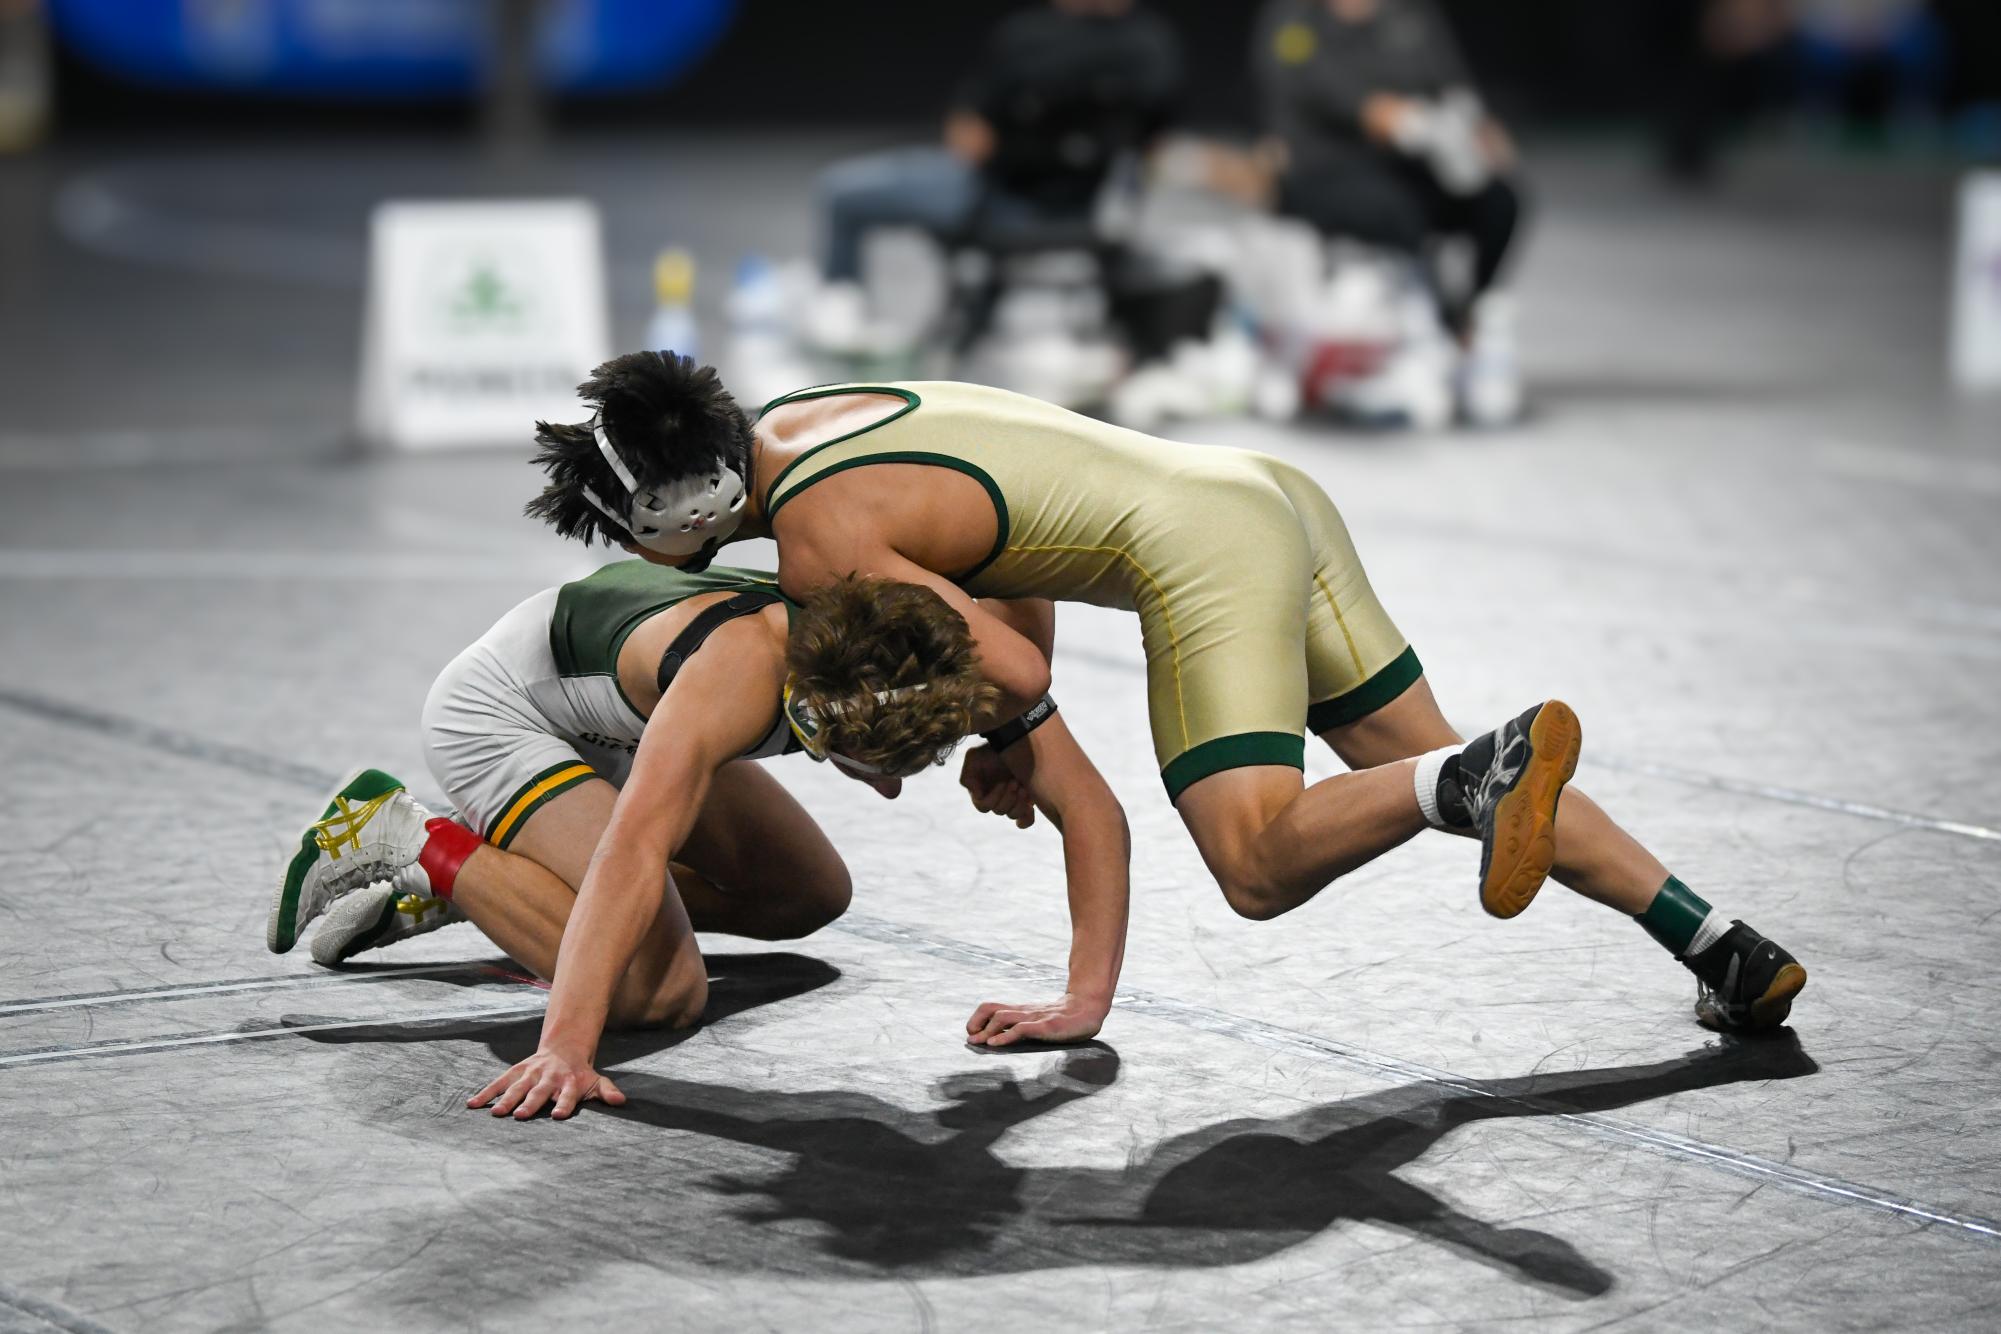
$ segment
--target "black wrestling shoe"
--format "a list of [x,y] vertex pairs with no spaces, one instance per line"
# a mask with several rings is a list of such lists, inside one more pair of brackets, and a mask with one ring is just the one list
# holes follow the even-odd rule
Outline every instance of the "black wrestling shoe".
[[1473,740],[1441,767],[1438,788],[1438,814],[1450,826],[1478,834],[1482,844],[1480,876],[1482,906],[1494,917],[1511,918],[1526,909],[1550,872],[1555,853],[1554,824],[1560,792],[1574,773],[1581,746],[1581,726],[1574,712],[1564,702],[1553,700],[1533,708],[1489,734]]
[[1697,955],[1680,960],[1699,980],[1695,1016],[1705,1026],[1718,1031],[1768,1030],[1786,1022],[1792,1001],[1807,983],[1807,971],[1787,952],[1738,920],[1721,939]]

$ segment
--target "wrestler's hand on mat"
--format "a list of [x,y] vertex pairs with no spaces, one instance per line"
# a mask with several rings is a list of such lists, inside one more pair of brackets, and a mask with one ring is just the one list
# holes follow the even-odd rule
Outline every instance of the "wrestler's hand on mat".
[[967,1024],[968,1044],[1003,1048],[1023,1039],[1056,1042],[1080,1041],[1097,1036],[1109,1011],[1109,1003],[1090,1000],[1067,993],[1055,1002],[1023,1005],[1009,1005],[991,1002],[980,1004]]
[[467,1106],[474,1109],[491,1105],[494,1117],[512,1115],[517,1121],[532,1118],[547,1104],[554,1119],[568,1119],[582,1102],[598,1099],[609,1106],[621,1106],[627,1098],[608,1077],[596,1073],[589,1061],[574,1059],[554,1052],[541,1051],[511,1067],[469,1099]]
[[1027,787],[1017,779],[1003,757],[988,744],[966,752],[962,763],[961,784],[968,792],[976,810],[997,814],[1012,820],[1021,828],[1028,828],[1035,822],[1035,805]]

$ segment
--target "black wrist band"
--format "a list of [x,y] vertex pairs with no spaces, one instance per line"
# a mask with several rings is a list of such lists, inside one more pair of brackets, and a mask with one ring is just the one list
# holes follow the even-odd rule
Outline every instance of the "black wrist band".
[[1020,741],[1049,719],[1058,709],[1052,696],[1046,694],[1017,718],[991,731],[982,733],[982,739],[997,751],[1003,751]]

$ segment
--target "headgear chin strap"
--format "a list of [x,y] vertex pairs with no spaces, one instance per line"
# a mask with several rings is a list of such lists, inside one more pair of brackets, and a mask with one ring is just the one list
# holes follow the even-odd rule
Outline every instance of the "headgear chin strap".
[[[715,471],[679,481],[663,490],[643,490],[616,450],[604,424],[602,409],[592,418],[591,427],[597,447],[628,493],[628,506],[623,513],[587,487],[583,494],[598,510],[629,533],[634,544],[662,555],[689,557],[700,555],[712,558],[716,548],[729,539],[741,523],[747,495],[742,475],[725,464]],[[706,558],[697,565],[691,561],[686,568],[706,567]]]

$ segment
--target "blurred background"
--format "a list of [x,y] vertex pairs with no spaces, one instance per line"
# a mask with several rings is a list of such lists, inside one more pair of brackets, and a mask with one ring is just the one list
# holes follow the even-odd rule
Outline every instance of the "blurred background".
[[[1621,1117],[1847,1180],[1928,1219],[1997,1215],[1987,1034],[2001,861],[2001,0],[0,0],[0,869],[0,996],[159,987],[175,1006],[12,1014],[17,1046],[265,1023],[226,979],[299,971],[260,948],[269,873],[295,850],[301,799],[355,762],[426,782],[418,711],[436,673],[521,599],[621,554],[564,541],[520,511],[543,480],[526,462],[537,418],[583,420],[573,389],[597,359],[645,346],[713,359],[746,407],[816,380],[982,377],[1180,439],[1265,450],[1308,472],[1340,506],[1376,589],[1463,730],[1560,695],[1587,720],[1583,781],[1681,876],[1783,938],[1815,971],[1800,1030],[1823,1069],[1809,1095],[1697,1089]],[[1394,1053],[1374,1074],[1132,1016],[1114,1031],[1128,1089],[943,1160],[974,1183],[915,1221],[980,1240],[942,1260],[877,1266],[911,1221],[878,1217],[923,1170],[923,1087],[964,1073],[953,1031],[1000,956],[1063,957],[1059,843],[968,812],[948,769],[886,805],[824,764],[772,768],[836,836],[872,926],[806,941],[848,984],[651,1059],[700,1115],[600,1120],[601,1166],[444,1137],[442,1090],[490,1057],[458,1029],[417,1029],[421,989],[351,987],[395,1022],[348,1045],[264,1043],[196,1065],[95,1061],[24,1089],[6,1171],[61,1203],[13,1211],[0,1304],[14,1283],[121,1327],[458,1327],[526,1293],[547,1308],[773,1324],[974,1327],[1172,1322],[1335,1326],[1524,1314],[1565,1329],[1680,1308],[1704,1324],[1897,1327],[1992,1307],[1944,1226],[1831,1216],[1831,1205],[1472,1110],[1463,1079],[1665,1060],[1691,1045],[1684,976],[1578,896],[1544,894],[1532,926],[1475,927],[1459,840],[1418,840],[1274,930],[1230,915],[1158,784],[1130,615],[1066,603],[1054,672],[1065,715],[1127,807],[1135,838],[1130,987],[1312,1035],[1315,1053]],[[1010,1221],[1024,1164],[1084,1183],[1225,1113],[1347,1126],[1299,1171],[1325,1200],[1259,1228],[1233,1203],[1205,1224],[1179,1166],[1118,1256]],[[1342,1146],[1424,1118],[1471,1137],[1418,1163]],[[1396,1069],[1458,1070],[1442,1104],[1336,1102]],[[854,1089],[910,1111],[853,1136]],[[468,1201],[488,1216],[554,1200],[508,1232],[464,1229]],[[1593,1083],[1612,1104],[1678,1063]],[[775,1138],[724,1144],[743,1112]],[[1562,1286],[1603,1262],[1609,1294]],[[364,1002],[268,1000],[324,1016]],[[623,1233],[583,1263],[610,1210]],[[463,931],[427,959],[485,950]]]
[[[1575,0],[1505,7],[1464,0],[1180,0],[798,6],[767,0],[0,0],[0,396],[6,457],[218,457],[527,440],[529,407],[563,406],[555,385],[614,347],[671,346],[718,362],[747,404],[813,380],[947,375],[988,379],[1151,429],[1220,416],[1381,431],[1510,426],[1587,403],[1700,394],[1821,394],[1931,404],[1957,424],[1973,411],[1948,385],[1980,387],[1995,356],[1953,342],[2001,239],[1961,238],[1962,185],[2001,154],[2001,10],[1985,0]],[[580,200],[575,227],[511,233],[508,209],[384,218],[385,202]],[[410,305],[417,272],[462,304],[455,333],[424,325]],[[467,294],[506,303],[534,349],[469,323]],[[459,261],[429,259],[436,235],[457,236]]]

